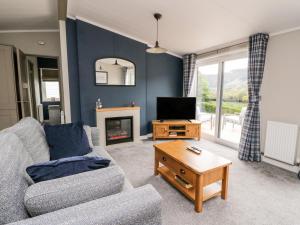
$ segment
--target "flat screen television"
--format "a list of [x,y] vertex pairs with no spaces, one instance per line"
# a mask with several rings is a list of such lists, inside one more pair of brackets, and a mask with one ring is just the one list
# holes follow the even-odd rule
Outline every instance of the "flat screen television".
[[196,115],[196,98],[194,97],[157,97],[157,119],[160,120],[190,120],[195,119]]

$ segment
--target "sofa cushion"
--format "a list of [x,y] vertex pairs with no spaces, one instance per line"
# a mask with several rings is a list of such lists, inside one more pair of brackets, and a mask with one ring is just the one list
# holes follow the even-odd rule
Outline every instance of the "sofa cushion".
[[162,205],[162,200],[159,194],[150,184],[137,188],[128,192],[113,195],[91,201],[63,209],[24,220],[10,225],[162,225],[161,211]]
[[[86,155],[89,156],[98,156],[106,158],[111,160],[110,166],[114,166],[117,165],[115,161],[110,155],[104,148],[105,147],[99,146],[94,146],[93,151],[90,153]],[[133,189],[133,187],[131,183],[125,175],[124,185],[122,191],[127,191]],[[121,167],[120,169],[122,171],[123,171]]]
[[29,175],[35,183],[48,180],[55,179],[76,174],[80,173],[94,170],[104,168],[109,166],[110,160],[100,157],[76,156],[74,157],[62,158],[62,159],[50,161],[43,163],[36,164],[28,167],[26,170]]
[[30,117],[26,117],[28,118],[23,118],[23,119],[13,126],[4,130],[4,132],[12,132],[16,134],[21,140],[23,143],[25,148],[28,152],[33,160],[34,163],[49,161],[49,149],[48,145],[46,141],[45,134],[43,128],[40,123],[36,120]]
[[87,154],[87,156],[98,156],[106,158],[111,160],[111,164],[109,165],[116,165],[116,162],[115,161],[105,149],[104,147],[100,146],[94,146],[94,147],[91,153]]
[[92,150],[89,145],[87,136],[84,130],[81,122],[76,122],[78,123],[73,123],[57,125],[45,125],[44,128],[46,134],[46,138],[50,149],[50,160],[53,160],[75,156],[81,156],[87,154]]
[[8,132],[0,134],[0,199],[0,224],[4,224],[24,219],[28,217],[28,215],[24,205],[24,200],[25,192],[28,187],[28,184],[25,178],[25,171],[26,167],[33,163],[33,162],[29,154],[25,149],[21,140],[13,133]]
[[34,184],[27,189],[25,197],[25,204],[28,211],[32,216],[36,216],[42,214],[54,211],[86,202],[106,196],[118,193],[121,191],[124,183],[124,174],[117,166],[113,166],[99,170],[96,170],[65,177]]

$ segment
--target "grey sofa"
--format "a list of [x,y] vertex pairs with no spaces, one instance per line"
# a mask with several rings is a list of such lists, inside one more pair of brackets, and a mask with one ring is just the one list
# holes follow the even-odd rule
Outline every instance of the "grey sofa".
[[95,128],[85,127],[87,133],[89,137],[90,144],[94,146],[93,152],[88,155],[96,155],[106,157],[112,160],[111,165],[107,168],[42,182],[34,184],[24,170],[30,165],[49,160],[49,152],[42,126],[35,120],[31,118],[25,118],[15,125],[0,132],[0,224],[29,225],[38,225],[42,224],[57,225],[113,225],[117,224],[136,225],[157,225],[161,224],[161,197],[151,185],[147,185],[137,188],[133,188],[121,169],[117,164],[105,150],[99,146],[99,131]]

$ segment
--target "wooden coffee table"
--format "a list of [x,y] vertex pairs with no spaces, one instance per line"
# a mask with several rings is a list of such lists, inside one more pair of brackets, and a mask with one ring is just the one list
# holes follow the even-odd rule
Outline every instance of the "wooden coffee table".
[[[202,212],[203,202],[215,196],[221,195],[221,198],[225,200],[227,198],[228,186],[229,167],[232,163],[232,162],[222,157],[216,155],[208,151],[204,150],[199,155],[185,148],[191,144],[178,139],[177,141],[166,142],[154,145],[155,151],[155,159],[154,174],[157,175],[159,174],[187,197],[195,202],[195,212]],[[218,181],[222,181],[220,185]]]

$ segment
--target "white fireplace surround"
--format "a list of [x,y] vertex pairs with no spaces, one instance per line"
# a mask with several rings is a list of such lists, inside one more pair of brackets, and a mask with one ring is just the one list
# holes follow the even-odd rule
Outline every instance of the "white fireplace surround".
[[97,127],[99,128],[100,132],[100,146],[106,147],[104,146],[108,145],[106,143],[106,137],[105,122],[106,118],[125,117],[132,116],[133,118],[133,128],[132,126],[133,132],[133,142],[137,143],[138,142],[140,141],[140,107],[117,107],[113,108],[106,108],[96,109],[96,117]]

